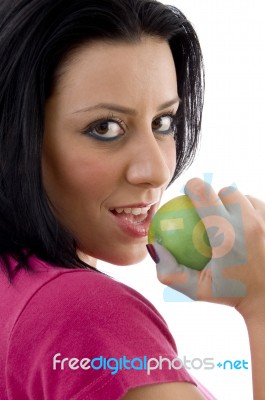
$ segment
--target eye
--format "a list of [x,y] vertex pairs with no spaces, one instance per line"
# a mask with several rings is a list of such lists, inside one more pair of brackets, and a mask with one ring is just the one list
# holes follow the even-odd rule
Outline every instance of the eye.
[[166,134],[170,134],[174,135],[176,130],[176,121],[174,117],[174,115],[168,114],[160,116],[153,120],[152,125],[152,129],[157,133]]
[[95,122],[87,127],[84,132],[87,135],[95,138],[96,139],[104,141],[111,141],[116,140],[125,134],[124,130],[121,125],[122,121],[118,121],[111,119],[104,119]]

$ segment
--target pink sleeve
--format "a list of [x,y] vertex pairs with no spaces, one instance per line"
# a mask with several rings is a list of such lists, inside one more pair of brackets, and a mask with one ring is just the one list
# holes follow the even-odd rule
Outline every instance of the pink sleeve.
[[162,357],[172,360],[177,357],[175,343],[164,320],[152,305],[142,296],[132,289],[104,275],[89,271],[78,270],[73,272],[63,274],[44,284],[31,298],[21,314],[13,330],[10,340],[6,373],[9,398],[13,400],[48,400],[52,399],[61,400],[65,399],[78,400],[112,400],[121,399],[130,388],[149,384],[178,381],[195,383],[184,368],[176,369],[165,367],[147,371],[148,359]]

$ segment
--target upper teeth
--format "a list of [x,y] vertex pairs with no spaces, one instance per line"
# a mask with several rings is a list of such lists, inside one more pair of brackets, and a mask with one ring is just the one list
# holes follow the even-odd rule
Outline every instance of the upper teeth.
[[131,214],[136,215],[145,214],[149,211],[150,207],[151,206],[146,206],[148,207],[138,208],[115,208],[111,210],[115,210],[119,214],[123,212],[127,214]]

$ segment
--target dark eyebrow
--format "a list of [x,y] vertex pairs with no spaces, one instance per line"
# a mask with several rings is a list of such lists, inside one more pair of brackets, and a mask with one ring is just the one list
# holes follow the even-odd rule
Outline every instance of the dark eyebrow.
[[[74,114],[82,112],[87,112],[100,109],[106,109],[106,110],[118,112],[134,116],[137,114],[136,110],[130,108],[115,104],[111,103],[100,103],[98,104],[90,107],[86,107],[82,109],[78,110],[72,113]],[[158,111],[160,111],[175,104],[179,104],[181,100],[178,96],[177,97],[164,103],[159,106]]]

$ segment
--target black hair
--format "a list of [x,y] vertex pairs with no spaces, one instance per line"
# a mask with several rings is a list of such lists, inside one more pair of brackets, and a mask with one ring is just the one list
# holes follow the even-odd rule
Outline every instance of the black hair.
[[192,162],[197,147],[201,125],[201,117],[203,105],[204,75],[202,56],[197,36],[191,24],[177,8],[165,5],[155,0],[2,0],[0,8],[0,246],[0,255],[6,273],[11,277],[8,255],[14,257],[18,262],[18,268],[29,268],[27,261],[29,255],[34,254],[40,258],[55,265],[68,268],[88,268],[87,264],[80,260],[76,253],[76,242],[70,232],[60,224],[52,211],[42,183],[41,158],[44,124],[44,113],[46,100],[52,93],[58,68],[70,53],[85,43],[93,40],[138,42],[144,34],[160,38],[169,42],[177,71],[178,91],[181,101],[178,112],[181,116],[176,137],[177,156],[175,173],[172,181]]

